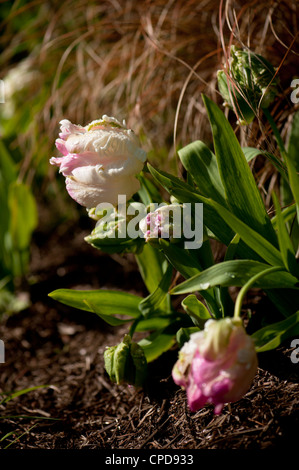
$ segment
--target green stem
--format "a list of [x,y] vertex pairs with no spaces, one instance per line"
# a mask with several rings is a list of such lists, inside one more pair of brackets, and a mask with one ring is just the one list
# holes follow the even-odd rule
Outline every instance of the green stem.
[[142,315],[140,315],[140,316],[136,318],[134,322],[132,324],[128,334],[132,337],[131,338],[133,337],[135,330],[138,324],[142,317]]
[[284,270],[286,269],[282,266],[275,266],[267,269],[263,271],[258,273],[249,280],[241,289],[237,297],[235,305],[234,314],[234,318],[236,321],[240,321],[241,310],[243,299],[247,292],[254,283],[258,280],[266,275],[277,271]]

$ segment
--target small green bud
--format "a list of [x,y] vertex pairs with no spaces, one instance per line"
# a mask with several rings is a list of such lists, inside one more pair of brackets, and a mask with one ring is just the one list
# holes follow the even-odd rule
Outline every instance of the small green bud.
[[263,57],[250,51],[240,49],[231,45],[229,67],[226,72],[222,70],[217,72],[218,88],[224,100],[224,104],[234,110],[239,118],[239,123],[243,125],[252,122],[259,108],[268,108],[275,98],[278,92],[278,86],[279,80],[275,75],[276,71],[274,67]]
[[[141,236],[130,236],[130,232],[128,229],[128,225],[135,215],[131,215],[121,212],[114,208],[109,208],[98,211],[94,208],[89,210],[88,216],[98,221],[92,233],[85,238],[85,241],[95,247],[107,253],[125,253],[127,252],[138,253],[143,250],[144,241]],[[139,203],[131,203],[130,206],[131,210]]]
[[114,363],[114,354],[117,346],[113,346],[108,348],[107,348],[104,353],[105,368],[109,376],[112,381],[116,381],[116,377],[115,377],[113,365]]
[[142,348],[136,343],[132,341],[130,335],[125,335],[123,341],[119,344],[115,346],[107,348],[104,354],[105,368],[111,380],[119,384],[126,383],[140,387],[142,386],[146,378],[147,372],[147,362]]

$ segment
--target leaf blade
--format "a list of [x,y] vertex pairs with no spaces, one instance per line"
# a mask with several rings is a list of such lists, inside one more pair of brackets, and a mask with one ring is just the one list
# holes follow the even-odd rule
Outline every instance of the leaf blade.
[[274,323],[263,328],[252,334],[251,337],[255,343],[257,352],[263,352],[271,350],[277,348],[281,343],[283,341],[290,337],[297,335],[299,332],[299,311],[298,311],[286,319],[279,322]]
[[[51,298],[64,304],[77,309],[91,312],[96,314],[109,324],[114,326],[128,322],[139,317],[140,313],[138,306],[142,298],[133,294],[120,291],[96,290],[91,291],[87,290],[58,289],[48,294]],[[127,316],[129,319],[120,319],[114,316],[116,315]]]
[[[220,285],[225,287],[236,286],[241,287],[256,274],[263,271],[269,267],[269,265],[251,260],[233,260],[229,261],[224,261],[209,268],[197,275],[187,280],[175,287],[169,292],[172,294],[185,294],[208,289],[215,286]],[[278,273],[272,273],[258,281],[255,286],[259,288],[292,288],[297,289],[298,279],[287,272],[280,272]]]
[[236,136],[229,123],[222,112],[215,103],[203,94],[203,99],[208,115],[212,130],[215,151],[220,175],[226,197],[227,202],[233,214],[241,220],[246,223],[271,243],[277,245],[276,237],[265,207],[253,176]]

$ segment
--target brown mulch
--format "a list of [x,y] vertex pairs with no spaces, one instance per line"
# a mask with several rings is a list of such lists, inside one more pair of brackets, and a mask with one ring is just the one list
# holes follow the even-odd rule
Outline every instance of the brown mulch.
[[133,259],[107,256],[88,246],[84,241],[85,230],[71,228],[63,234],[46,237],[41,233],[35,235],[30,281],[31,307],[23,312],[12,316],[0,323],[0,337],[5,341],[6,363],[0,365],[0,392],[8,393],[37,386],[45,386],[15,398],[0,406],[0,447],[12,449],[242,449],[282,449],[293,447],[297,441],[299,418],[299,364],[293,364],[290,359],[290,340],[275,352],[264,353],[259,356],[260,367],[250,391],[239,402],[225,406],[222,415],[214,416],[212,406],[207,406],[196,413],[191,413],[187,406],[185,395],[172,381],[171,370],[177,355],[177,350],[171,350],[149,366],[150,378],[144,390],[137,390],[133,387],[112,385],[103,367],[103,352],[107,346],[119,343],[128,327],[110,328],[94,314],[69,308],[50,299],[46,294],[61,287],[86,289],[113,288],[145,294],[143,285]]

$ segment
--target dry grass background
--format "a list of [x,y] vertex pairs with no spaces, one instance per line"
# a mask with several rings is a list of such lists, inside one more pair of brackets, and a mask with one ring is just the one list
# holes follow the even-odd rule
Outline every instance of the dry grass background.
[[[65,117],[77,123],[85,124],[103,114],[113,115],[126,121],[140,136],[152,162],[170,168],[176,149],[196,139],[210,140],[210,130],[200,94],[205,93],[221,105],[216,83],[216,71],[223,67],[229,45],[233,44],[245,47],[262,54],[278,68],[281,81],[281,93],[277,98],[272,111],[277,121],[283,126],[289,122],[295,107],[290,101],[291,81],[298,73],[299,40],[298,35],[298,4],[296,0],[254,0],[250,1],[226,0],[125,0],[104,0],[100,2],[87,0],[47,1],[36,0],[31,2],[7,2],[13,6],[2,20],[3,35],[1,41],[3,48],[1,63],[3,75],[22,58],[30,56],[31,68],[40,72],[40,81],[31,92],[40,95],[42,105],[34,112],[32,124],[24,135],[17,137],[25,157],[24,173],[29,170],[33,155],[43,153],[42,159],[47,159],[54,146],[60,120]],[[238,131],[242,144],[261,146],[270,145],[275,150],[267,128],[256,122],[249,127]],[[23,106],[30,108],[31,94],[25,93]],[[2,8],[8,4],[2,1]]]

